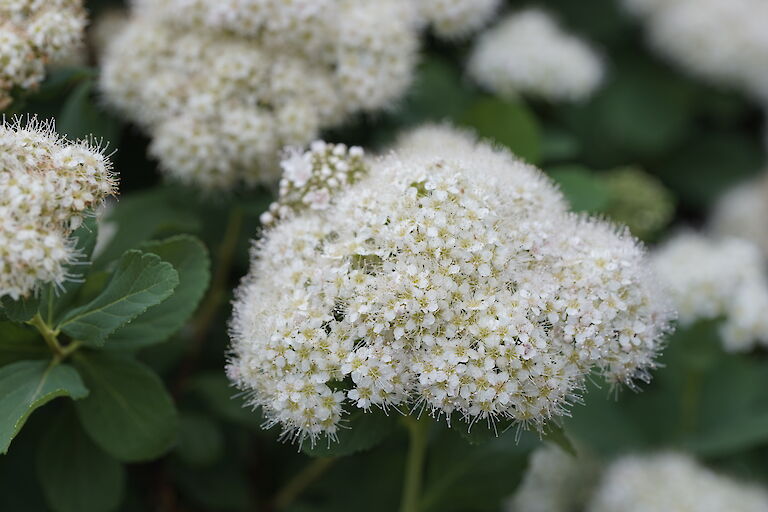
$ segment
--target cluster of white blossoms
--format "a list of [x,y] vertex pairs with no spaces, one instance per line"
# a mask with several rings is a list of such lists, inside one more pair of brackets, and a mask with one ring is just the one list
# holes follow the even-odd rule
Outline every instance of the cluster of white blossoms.
[[715,238],[693,233],[680,233],[654,251],[652,258],[657,273],[667,286],[678,311],[681,325],[688,325],[700,319],[725,319],[720,330],[726,350],[739,351],[751,349],[756,342],[768,345],[768,278],[763,257],[758,247],[748,241],[734,238]]
[[417,0],[419,12],[424,23],[431,25],[433,31],[438,37],[446,39],[456,39],[463,38],[481,29],[492,17],[497,12],[502,0]]
[[762,488],[737,481],[709,470],[687,455],[674,453],[626,456],[617,460],[609,466],[598,489],[586,511],[591,512],[723,512],[768,512],[768,492]]
[[132,20],[105,53],[101,85],[109,102],[147,130],[152,137],[150,153],[159,160],[163,169],[174,178],[205,187],[231,188],[240,183],[272,183],[279,178],[278,150],[287,145],[304,145],[317,137],[322,129],[337,125],[359,112],[380,110],[392,104],[406,90],[412,78],[418,42],[418,15],[408,0],[242,0],[226,2],[215,0],[142,0],[135,5]]
[[742,238],[750,241],[760,246],[764,255],[768,258],[768,194],[768,173],[759,178],[737,187],[723,195],[716,206],[711,222],[711,229],[718,234]]
[[563,31],[548,13],[539,9],[529,8],[508,17],[479,37],[471,54],[468,65],[469,74],[478,84],[492,92],[502,96],[529,95],[551,100],[575,101],[584,99],[593,93],[602,82],[604,72],[602,60],[588,44],[578,38]]
[[250,396],[250,405],[261,406],[271,425],[280,424],[285,435],[314,442],[321,433],[333,438],[345,414],[355,409],[425,410],[435,417],[458,418],[471,422],[510,419],[521,425],[541,426],[548,419],[563,414],[589,373],[596,369],[614,384],[646,379],[672,316],[647,267],[644,252],[633,238],[607,224],[568,213],[562,195],[544,174],[503,150],[493,148],[461,133],[448,133],[455,145],[438,150],[418,149],[395,152],[371,161],[367,175],[337,194],[327,209],[309,209],[274,225],[254,247],[251,270],[237,291],[231,328],[232,346],[227,371],[230,379]]
[[340,190],[354,183],[367,173],[367,165],[362,148],[354,146],[350,148],[343,144],[330,144],[323,141],[315,141],[310,146],[310,150],[306,152],[298,148],[288,148],[280,165],[283,171],[283,176],[280,181],[279,199],[271,204],[268,211],[263,213],[260,218],[262,225],[269,225],[280,219],[285,219],[307,208],[319,210],[328,208],[334,195]]
[[86,18],[81,0],[1,0],[0,5],[0,109],[4,108],[11,100],[10,93],[13,88],[30,89],[36,86],[44,77],[44,71],[46,63],[66,57],[74,52],[82,41]]
[[667,57],[691,73],[707,78],[717,83],[740,88],[755,95],[762,100],[768,100],[768,67],[764,66],[768,59],[768,33],[765,29],[765,21],[768,17],[768,2],[761,0],[623,0],[628,8],[645,19],[650,42],[658,52]]
[[115,192],[116,181],[107,158],[97,149],[84,142],[69,142],[56,135],[52,125],[33,121],[26,123],[0,124],[0,297],[10,296],[14,300],[32,294],[37,287],[45,283],[60,283],[67,278],[65,266],[75,255],[70,233],[79,226],[85,211],[99,205],[105,197]]
[[578,456],[567,453],[555,444],[547,443],[533,452],[529,459],[527,470],[515,494],[505,509],[509,512],[573,512],[584,509],[600,477],[600,468],[598,461],[580,450]]

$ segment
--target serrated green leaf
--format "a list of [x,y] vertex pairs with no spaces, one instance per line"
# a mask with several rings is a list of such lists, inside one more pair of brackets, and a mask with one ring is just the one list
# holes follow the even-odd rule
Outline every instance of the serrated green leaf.
[[208,466],[220,459],[224,451],[224,439],[221,430],[214,420],[200,414],[188,413],[180,415],[179,443],[176,448],[176,453],[183,462],[189,466],[196,467]]
[[200,397],[216,416],[227,421],[252,428],[258,428],[265,422],[259,410],[255,410],[245,405],[245,400],[221,372],[218,373],[202,373],[194,377],[190,384],[189,389]]
[[522,102],[507,101],[491,97],[484,97],[474,102],[462,118],[462,124],[474,129],[479,136],[492,140],[507,147],[517,156],[531,163],[537,163],[540,156],[540,138],[539,129],[536,119],[527,107]]
[[30,328],[9,322],[0,322],[0,367],[18,361],[27,360],[46,359],[50,358],[50,352],[35,330]]
[[536,444],[520,443],[513,432],[509,432],[477,447],[460,441],[456,433],[443,426],[437,437],[433,438],[428,451],[427,467],[430,468],[426,476],[419,510],[424,512],[437,511],[498,510],[503,500],[515,490],[525,470],[529,453]]
[[28,297],[23,297],[13,301],[9,296],[3,296],[0,300],[0,306],[6,318],[15,322],[25,322],[31,319],[38,311],[40,303],[40,295],[36,294]]
[[57,397],[68,396],[74,399],[82,399],[88,395],[88,390],[75,369],[67,365],[60,364],[56,365],[49,361],[38,360],[34,361],[20,361],[0,368],[0,453],[6,453],[10,443],[20,430],[31,413],[37,408]]
[[550,424],[545,427],[543,434],[543,440],[554,443],[565,452],[575,457],[578,455],[576,448],[568,437],[563,427],[555,424]]
[[125,477],[123,466],[96,446],[86,434],[78,423],[77,418],[73,411],[67,410],[48,428],[39,445],[37,455],[37,472],[49,507],[55,512],[109,512],[115,510],[120,503],[124,491]]
[[596,174],[584,167],[577,165],[564,165],[547,169],[547,173],[558,183],[563,194],[569,202],[573,211],[594,213],[599,212],[608,205],[610,197],[608,189]]
[[65,270],[70,277],[59,286],[47,285],[41,290],[39,311],[45,322],[49,325],[55,325],[66,309],[72,302],[85,281],[83,277],[87,272],[90,266],[90,262],[98,235],[98,223],[95,215],[88,213],[83,219],[81,226],[73,232],[70,238],[75,243],[74,252],[74,259],[66,266]]
[[106,353],[78,352],[75,356],[75,363],[92,392],[89,397],[76,403],[78,415],[86,431],[99,446],[117,459],[127,462],[149,460],[157,457],[169,450],[177,438],[178,416],[172,399],[158,376],[144,365],[134,360]]
[[188,205],[180,204],[180,197],[188,197],[186,191],[180,192],[178,186],[155,187],[151,189],[121,196],[119,201],[109,212],[106,217],[106,221],[116,225],[117,231],[110,241],[96,257],[94,264],[96,268],[104,268],[127,250],[137,247],[142,243],[156,236],[165,236],[181,232],[189,233],[199,231],[201,227],[200,219],[196,215],[196,211]]
[[353,412],[343,423],[343,427],[337,431],[338,441],[320,438],[313,447],[307,440],[302,445],[302,451],[310,456],[317,457],[345,456],[373,448],[389,436],[396,429],[398,413],[393,411],[387,415],[379,410],[373,410],[369,412],[359,411]]
[[57,118],[57,131],[72,140],[93,137],[97,140],[113,145],[117,145],[120,133],[120,124],[118,120],[102,108],[95,100],[95,80],[86,79],[81,82],[70,94],[63,106],[61,111]]
[[173,265],[179,276],[179,284],[170,297],[161,303],[150,308],[144,313],[109,337],[108,347],[120,349],[134,349],[164,341],[180,329],[194,312],[207,289],[210,278],[210,261],[206,247],[196,238],[186,235],[181,235],[161,241],[145,243],[141,248],[143,251],[157,255],[164,261]]
[[110,281],[101,294],[88,304],[70,311],[61,321],[59,328],[71,337],[91,346],[101,346],[109,335],[141,314],[149,308],[168,298],[179,283],[179,276],[171,264],[163,261],[156,255],[134,250],[126,252],[120,260]]

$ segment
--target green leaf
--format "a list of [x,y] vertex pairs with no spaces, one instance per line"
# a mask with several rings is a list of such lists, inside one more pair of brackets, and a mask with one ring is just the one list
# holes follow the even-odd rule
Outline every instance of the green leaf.
[[221,431],[217,424],[209,418],[200,414],[189,413],[181,415],[179,441],[176,452],[181,460],[189,466],[198,467],[208,466],[219,460],[224,452],[224,439]]
[[178,186],[162,186],[135,193],[122,195],[119,201],[109,212],[106,217],[107,222],[116,224],[117,230],[111,240],[95,259],[95,266],[102,269],[125,252],[156,236],[165,236],[182,232],[189,233],[199,231],[201,227],[200,219],[196,215],[197,203],[190,205],[182,202],[182,198],[188,199],[188,191],[180,191]]
[[71,277],[59,286],[48,284],[42,290],[39,311],[45,322],[49,325],[55,325],[68,306],[70,306],[85,280],[83,278],[90,266],[91,257],[98,237],[98,223],[95,215],[88,213],[83,219],[81,226],[73,232],[70,238],[75,241],[75,247],[73,252],[75,256],[72,262],[67,265],[65,270]]
[[50,358],[51,354],[36,331],[28,327],[8,322],[0,322],[0,367],[14,362],[23,360],[46,359]]
[[195,238],[187,235],[180,235],[163,241],[146,243],[141,247],[143,251],[157,255],[164,261],[173,265],[179,275],[179,284],[170,297],[158,305],[151,307],[144,313],[109,337],[108,347],[124,349],[141,347],[164,341],[180,329],[195,311],[207,288],[210,278],[210,261],[207,250],[203,244]]
[[259,410],[255,410],[245,404],[245,400],[220,371],[216,373],[202,373],[193,378],[190,384],[189,389],[200,397],[211,411],[219,418],[237,424],[252,428],[258,428],[264,423],[264,419]]
[[99,446],[117,459],[127,462],[149,460],[164,454],[177,441],[178,417],[172,399],[158,376],[144,365],[134,360],[106,353],[78,352],[75,356],[75,363],[92,392],[88,398],[76,403],[78,415],[86,431]]
[[528,455],[532,448],[528,443],[519,443],[512,431],[477,447],[460,441],[456,433],[444,426],[440,433],[431,443],[427,463],[429,469],[422,494],[420,510],[424,512],[437,511],[498,510],[503,500],[515,490],[526,468]]
[[156,255],[132,250],[126,252],[120,260],[111,280],[101,294],[88,304],[70,311],[61,321],[59,328],[71,337],[91,346],[101,346],[109,335],[144,312],[150,307],[160,303],[169,297],[179,282],[179,275],[170,263],[164,262]]
[[303,452],[314,457],[346,456],[358,452],[368,450],[379,444],[393,432],[397,425],[398,412],[392,411],[387,415],[381,411],[376,409],[368,412],[360,410],[354,412],[343,422],[343,426],[337,431],[338,442],[328,439],[320,438],[313,447],[307,440],[302,445]]
[[519,157],[532,163],[537,163],[540,156],[540,142],[539,129],[536,119],[527,107],[522,102],[507,101],[490,97],[484,97],[474,102],[463,117],[463,124],[474,129],[479,136],[493,140],[507,147]]
[[576,165],[565,165],[548,169],[548,173],[558,184],[564,196],[568,199],[573,211],[594,213],[602,210],[608,205],[610,197],[608,189],[596,174],[584,167]]
[[120,134],[120,122],[104,110],[95,100],[95,80],[84,80],[74,89],[65,102],[57,119],[57,131],[72,140],[92,137],[117,146]]
[[25,322],[31,319],[38,311],[40,303],[40,293],[28,296],[13,300],[8,296],[3,296],[0,300],[1,310],[8,319],[17,322]]
[[88,392],[76,370],[70,366],[42,361],[20,361],[0,368],[0,453],[6,453],[11,441],[18,433],[31,413],[37,408],[57,397],[68,396],[76,400],[86,397]]
[[44,494],[50,508],[55,512],[109,512],[115,510],[121,502],[125,484],[125,476],[123,466],[96,446],[79,425],[75,414],[68,410],[50,426],[40,442],[37,454],[37,470]]
[[554,424],[550,424],[545,427],[543,435],[543,440],[554,443],[564,451],[574,457],[578,456],[577,450],[567,435],[563,427]]
[[419,68],[413,85],[409,92],[402,109],[399,109],[398,116],[405,123],[421,123],[428,121],[454,120],[459,118],[469,105],[473,97],[463,85],[456,67],[442,58],[435,56],[428,56],[422,62]]

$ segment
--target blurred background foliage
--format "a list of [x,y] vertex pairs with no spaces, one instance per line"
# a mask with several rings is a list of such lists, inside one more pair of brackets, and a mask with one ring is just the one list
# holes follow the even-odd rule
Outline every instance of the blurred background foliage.
[[[47,511],[46,494],[57,493],[56,512],[123,511],[243,511],[281,509],[299,512],[342,510],[391,511],[398,506],[407,437],[394,418],[371,426],[365,439],[346,439],[340,451],[319,446],[311,459],[295,445],[277,442],[277,430],[262,430],[260,412],[242,408],[223,374],[231,291],[247,269],[249,243],[260,232],[258,217],[273,199],[271,190],[239,191],[227,196],[205,196],[197,190],[162,184],[155,162],[146,157],[147,140],[136,127],[123,122],[105,109],[96,89],[98,70],[92,54],[87,64],[53,70],[38,91],[15,102],[10,112],[56,118],[58,131],[71,137],[93,136],[110,147],[121,182],[121,196],[105,220],[115,234],[96,260],[97,267],[144,241],[187,232],[202,238],[211,251],[215,270],[219,259],[233,254],[233,264],[219,275],[223,295],[198,332],[183,331],[166,343],[139,349],[139,357],[162,375],[175,397],[181,418],[174,450],[161,460],[118,467],[96,459],[101,455],[61,410],[72,405],[58,402],[35,413],[7,456],[0,459],[0,511]],[[713,202],[724,190],[759,173],[764,168],[763,116],[758,106],[733,91],[716,89],[677,72],[646,49],[640,28],[611,0],[541,0],[568,28],[594,42],[608,62],[608,81],[589,101],[571,106],[528,100],[506,101],[483,93],[468,81],[462,71],[468,45],[429,40],[410,94],[389,112],[360,118],[327,134],[324,138],[383,151],[401,129],[428,121],[445,121],[471,128],[547,171],[560,185],[575,210],[599,214],[629,226],[637,236],[650,243],[662,238],[671,225],[700,225]],[[628,451],[680,446],[746,477],[768,481],[768,364],[765,354],[725,355],[713,321],[678,331],[671,339],[651,382],[639,392],[617,391],[595,379],[565,425],[568,435],[604,458]],[[481,433],[486,426],[476,424],[472,444],[454,442],[462,433],[442,425],[432,428],[422,511],[499,511],[503,498],[513,492],[525,469],[527,453],[539,443],[535,434],[511,430],[498,438]],[[40,432],[53,421],[60,422],[43,440],[65,459],[71,452],[87,468],[65,486],[87,486],[92,501],[79,503],[75,493],[39,488],[47,466],[38,462]],[[122,3],[110,0],[88,0],[92,19]],[[232,234],[230,212],[237,212],[239,228]],[[350,451],[343,459],[326,458]],[[525,4],[510,0],[509,9]]]

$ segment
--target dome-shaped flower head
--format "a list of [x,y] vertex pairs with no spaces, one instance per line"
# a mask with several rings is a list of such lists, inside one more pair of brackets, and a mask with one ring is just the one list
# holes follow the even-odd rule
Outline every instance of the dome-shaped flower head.
[[680,233],[654,251],[652,257],[653,265],[660,278],[666,285],[679,314],[679,322],[686,327],[699,319],[725,318],[720,330],[726,350],[738,351],[751,349],[756,341],[768,345],[768,280],[765,269],[765,262],[758,247],[752,243],[742,239],[730,238],[717,239],[694,233]]
[[170,177],[206,188],[232,188],[241,183],[273,183],[279,179],[278,152],[285,145],[304,145],[317,138],[322,129],[335,126],[357,113],[375,111],[392,105],[407,88],[412,78],[418,40],[417,14],[407,0],[305,0],[283,1],[243,0],[224,2],[217,0],[143,0],[134,7],[133,19],[105,52],[101,85],[109,102],[151,133],[150,153],[160,161],[161,167]]
[[308,209],[274,225],[254,247],[252,267],[238,291],[232,324],[232,350],[227,374],[284,434],[313,441],[323,433],[333,437],[346,415],[356,409],[426,410],[434,416],[476,421],[510,420],[536,426],[562,414],[590,371],[599,370],[609,381],[628,383],[648,377],[671,313],[660,299],[638,243],[627,234],[601,222],[567,213],[562,195],[539,170],[520,161],[507,152],[476,141],[464,133],[447,134],[461,143],[445,151],[405,150],[369,161],[367,173],[345,189],[337,190],[325,209]]
[[674,453],[657,454],[625,456],[612,463],[606,471],[602,481],[590,505],[586,508],[587,512],[718,512],[722,511],[743,512],[768,512],[768,492],[760,487],[737,481],[709,470],[687,455]]
[[768,15],[768,2],[760,0],[623,0],[628,8],[644,18],[651,44],[658,52],[689,72],[718,84],[739,88],[756,96],[763,101],[768,99],[768,68],[764,65],[768,58],[768,32],[764,29]]
[[424,23],[430,24],[436,36],[445,39],[458,39],[466,37],[482,28],[493,16],[501,5],[501,0],[417,0],[420,15]]
[[584,505],[588,502],[600,476],[600,467],[597,460],[590,454],[581,449],[576,457],[553,443],[546,443],[531,453],[526,471],[507,508],[507,512],[572,512],[584,509]]
[[53,60],[59,60],[73,53],[82,41],[86,19],[81,0],[3,0],[0,4],[0,110],[10,102],[10,90],[15,87],[26,89],[34,88],[43,78],[45,64]]
[[764,174],[757,179],[738,186],[724,194],[716,206],[711,221],[712,231],[717,234],[741,238],[757,244],[762,250],[764,257],[768,258],[768,206],[768,174]]
[[52,125],[31,121],[25,125],[20,122],[0,125],[0,297],[10,296],[13,300],[32,294],[38,286],[47,283],[60,283],[67,278],[65,266],[75,255],[71,233],[80,223],[86,211],[100,204],[105,197],[115,192],[116,182],[108,160],[99,150],[84,142],[69,142],[56,135]]
[[585,99],[593,93],[601,83],[604,73],[602,61],[592,48],[580,39],[563,31],[547,12],[532,8],[510,15],[479,37],[471,54],[468,65],[469,74],[479,85],[500,96],[529,95],[551,100],[575,101]]

